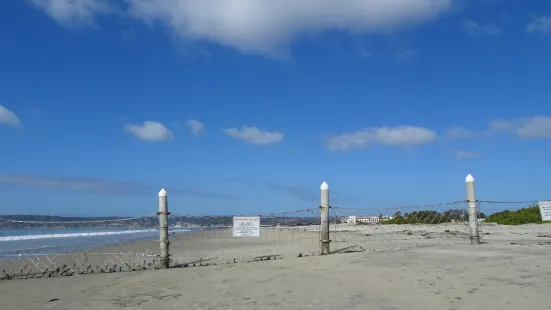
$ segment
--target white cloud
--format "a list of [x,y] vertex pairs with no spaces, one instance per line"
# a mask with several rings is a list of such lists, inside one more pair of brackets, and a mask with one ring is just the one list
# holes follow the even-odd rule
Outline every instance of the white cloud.
[[481,157],[481,155],[479,153],[475,152],[457,151],[455,155],[456,158],[464,159],[477,158]]
[[497,35],[501,33],[500,29],[495,25],[490,23],[486,24],[479,24],[471,20],[464,20],[462,24],[463,27],[465,31],[467,31],[470,35],[474,36],[478,36],[483,35],[492,36]]
[[108,12],[113,9],[108,0],[27,0],[28,2],[41,9],[50,17],[60,24],[70,26],[86,25],[90,26],[94,24],[94,18],[99,14]]
[[163,124],[156,122],[150,121],[146,121],[139,125],[126,125],[125,130],[137,138],[141,140],[148,141],[167,141],[173,139],[173,135]]
[[541,17],[536,19],[531,23],[527,25],[525,29],[527,33],[534,33],[539,32],[539,33],[547,35],[547,34],[551,34],[551,16],[549,17]]
[[495,120],[490,123],[489,131],[490,133],[503,132],[507,132],[521,139],[551,139],[551,117],[547,116],[536,116],[534,117],[519,118],[511,120]]
[[5,107],[1,105],[0,106],[0,125],[5,125],[15,127],[19,126],[21,122],[15,113],[9,110]]
[[192,135],[197,136],[204,132],[205,131],[205,127],[204,124],[199,121],[192,119],[186,121],[186,125],[188,128],[188,129]]
[[336,151],[343,151],[356,148],[366,148],[373,144],[379,144],[387,146],[416,146],[431,143],[436,141],[437,135],[435,132],[425,128],[409,126],[398,126],[394,127],[384,127],[370,128],[350,133],[343,134],[327,139],[326,146],[329,150]]
[[263,131],[256,127],[241,126],[241,129],[235,128],[236,127],[223,129],[222,131],[228,135],[233,138],[238,139],[250,144],[261,145],[267,145],[279,143],[283,140],[284,136],[281,132],[275,132]]
[[[117,9],[150,24],[157,22],[167,27],[174,33],[187,40],[201,40],[218,43],[241,51],[276,56],[282,56],[286,53],[288,45],[296,36],[315,33],[330,29],[347,31],[354,33],[369,33],[380,32],[427,22],[453,9],[454,0],[344,0],[340,1],[328,0],[220,0],[216,1],[200,0],[127,0]],[[30,0],[59,22],[89,23],[94,16],[114,10],[108,4],[108,0]]]
[[446,130],[445,134],[447,138],[454,139],[469,139],[474,138],[478,135],[474,132],[461,126],[456,126],[450,128]]

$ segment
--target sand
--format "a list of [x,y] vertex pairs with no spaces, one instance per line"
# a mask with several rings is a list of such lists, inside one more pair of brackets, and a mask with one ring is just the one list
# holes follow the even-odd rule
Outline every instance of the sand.
[[[232,229],[222,229],[189,232],[171,235],[170,240],[171,266],[192,266],[208,264],[225,264],[279,258],[319,255],[319,225],[296,227],[261,227],[261,237],[241,238],[232,237]],[[103,246],[100,241],[90,250],[59,255],[38,256],[31,252],[24,252],[22,256],[0,261],[0,278],[13,277],[30,278],[97,273],[105,273],[160,268],[159,241],[155,239],[126,242],[112,246]],[[331,252],[354,251],[376,251],[440,245],[458,245],[469,244],[468,224],[455,222],[433,225],[331,225]],[[551,234],[551,225],[525,225],[516,227],[486,224],[480,227],[482,241],[487,241],[507,243],[511,241],[535,244],[551,240],[540,235]],[[82,246],[90,247],[89,243]]]
[[151,271],[43,279],[6,281],[0,282],[0,297],[3,309],[245,309],[452,309],[551,309],[551,270],[549,266],[551,247],[543,245],[486,245],[476,246],[441,246],[375,253],[365,252],[214,266]]
[[[176,266],[235,263],[277,258],[315,255],[319,250],[319,226],[308,227],[262,228],[260,237],[249,237],[239,238],[233,237],[231,228],[201,231],[194,231],[171,235],[170,240],[171,266]],[[19,257],[13,257],[9,259],[0,260],[0,277],[34,278],[96,273],[104,273],[133,270],[154,269],[160,266],[158,238],[149,240],[131,241],[111,246],[103,246],[100,242],[87,251],[79,251],[66,254],[36,255],[31,251],[25,252]],[[335,249],[340,248],[335,243]],[[82,244],[89,247],[89,244]]]
[[[332,250],[351,246],[362,247],[363,252],[319,256],[297,257],[299,252],[315,254],[317,245],[317,227],[304,227],[272,231],[271,238],[234,240],[223,237],[229,232],[209,232],[208,236],[197,233],[193,236],[176,236],[173,240],[174,255],[184,260],[201,253],[220,253],[217,265],[194,267],[37,279],[0,281],[0,300],[4,309],[303,309],[551,309],[551,268],[549,262],[551,251],[551,225],[527,225],[514,227],[485,225],[481,227],[484,245],[470,246],[463,232],[464,225],[455,225],[334,226]],[[273,252],[281,253],[280,259],[227,264],[232,254],[252,257]],[[154,241],[141,241],[131,246],[137,248],[155,245]]]

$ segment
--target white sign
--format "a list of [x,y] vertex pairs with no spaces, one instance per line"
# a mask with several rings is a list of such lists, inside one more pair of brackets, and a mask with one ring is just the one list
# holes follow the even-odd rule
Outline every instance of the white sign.
[[543,221],[551,221],[551,201],[540,201],[539,203],[540,213]]
[[233,237],[260,237],[260,216],[250,217],[239,217],[235,216],[233,219]]

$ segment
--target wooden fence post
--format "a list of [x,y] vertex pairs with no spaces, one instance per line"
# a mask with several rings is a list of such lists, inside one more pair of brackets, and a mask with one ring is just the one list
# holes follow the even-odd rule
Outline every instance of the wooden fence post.
[[320,188],[321,192],[320,214],[321,220],[320,250],[320,255],[324,255],[329,254],[330,250],[329,212],[329,187],[327,183],[323,182]]
[[470,230],[470,235],[471,245],[478,245],[480,241],[479,231],[478,226],[478,214],[476,197],[475,184],[474,177],[470,174],[465,178],[466,184],[466,193],[468,206],[468,210]]
[[159,193],[159,213],[158,211],[159,219],[160,238],[161,264],[161,268],[169,268],[169,250],[168,227],[168,214],[169,216],[168,208],[168,204],[167,191],[163,188]]

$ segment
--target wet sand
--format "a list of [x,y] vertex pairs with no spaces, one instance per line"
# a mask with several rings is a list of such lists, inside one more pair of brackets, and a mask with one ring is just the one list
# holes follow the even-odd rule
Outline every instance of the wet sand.
[[[267,259],[282,258],[286,256],[313,255],[319,251],[319,236],[318,227],[291,227],[287,228],[261,228],[261,237],[233,237],[231,228],[215,229],[174,234],[170,234],[170,248],[171,266],[236,263]],[[0,260],[0,269],[3,273],[0,277],[23,278],[35,278],[98,273],[107,273],[133,270],[154,269],[160,267],[159,250],[159,239],[152,239],[124,242],[119,244],[105,247],[100,243],[92,246],[89,250],[62,254],[38,255],[32,252],[22,252],[21,256]],[[91,246],[86,244],[82,246]]]

